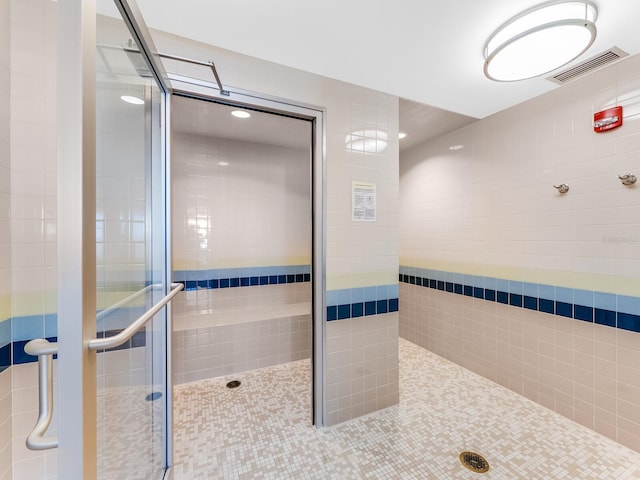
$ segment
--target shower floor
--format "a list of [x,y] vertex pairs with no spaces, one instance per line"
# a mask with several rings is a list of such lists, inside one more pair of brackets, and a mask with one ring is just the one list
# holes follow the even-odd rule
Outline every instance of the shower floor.
[[[317,430],[310,425],[310,361],[304,360],[230,376],[183,384],[175,388],[174,419],[175,456],[174,479],[396,479],[467,479],[478,478],[511,480],[640,479],[640,455],[539,405],[401,338],[400,343],[400,405],[323,430]],[[490,471],[481,477],[461,466],[457,457],[464,449],[484,455],[490,465]],[[243,381],[239,388],[230,390],[224,385],[233,378]]]

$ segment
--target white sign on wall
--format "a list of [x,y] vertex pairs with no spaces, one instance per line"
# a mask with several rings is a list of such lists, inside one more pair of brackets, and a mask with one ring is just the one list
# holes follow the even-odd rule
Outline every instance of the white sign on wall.
[[376,222],[376,184],[352,181],[352,221],[367,222]]

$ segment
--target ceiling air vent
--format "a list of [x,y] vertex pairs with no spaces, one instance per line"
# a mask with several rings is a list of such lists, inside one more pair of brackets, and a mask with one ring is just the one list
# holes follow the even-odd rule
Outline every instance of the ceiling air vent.
[[628,56],[628,53],[616,47],[614,47],[568,69],[550,77],[547,79],[558,84],[563,84],[593,71],[619,59]]

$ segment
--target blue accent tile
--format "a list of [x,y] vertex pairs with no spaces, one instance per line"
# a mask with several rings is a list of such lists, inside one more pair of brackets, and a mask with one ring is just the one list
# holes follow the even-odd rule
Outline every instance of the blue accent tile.
[[523,295],[523,282],[517,281],[509,280],[509,293],[512,294],[519,295]]
[[44,315],[34,315],[32,316],[13,317],[11,326],[12,332],[12,341],[21,340],[29,340],[44,337]]
[[278,276],[276,275],[269,275],[269,285],[278,284]]
[[640,315],[629,314],[622,312],[618,312],[617,317],[617,327],[622,329],[640,333]]
[[219,279],[210,279],[208,282],[208,288],[211,289],[215,289],[219,288]]
[[454,284],[451,282],[446,282],[445,286],[445,290],[448,292],[452,293],[453,291]]
[[522,291],[524,296],[530,296],[528,297],[538,298],[539,295],[538,290],[538,284],[526,282],[523,282],[523,284]]
[[250,285],[252,286],[256,286],[260,284],[260,277],[256,276],[251,276],[250,279]]
[[351,293],[350,289],[339,289],[341,290],[336,290],[336,295],[335,293],[336,300],[335,304],[339,305],[344,304],[350,304],[351,302]]
[[498,291],[497,294],[497,302],[504,304],[508,304],[508,293],[504,291]]
[[236,277],[237,278],[230,278],[229,281],[229,285],[232,289],[233,288],[239,287],[239,281],[240,279]]
[[491,301],[495,301],[496,299],[496,291],[492,289],[485,288],[485,300]]
[[339,320],[344,319],[350,318],[351,314],[351,309],[349,304],[345,304],[343,305],[339,305],[337,309],[338,311],[337,315]]
[[185,290],[190,291],[195,290],[196,288],[196,281],[192,280],[188,280],[186,281]]
[[0,347],[5,345],[11,343],[12,339],[11,330],[11,320],[10,318],[0,322]]
[[298,283],[304,282],[304,274],[300,273],[296,273],[298,274],[295,274],[295,282]]
[[465,296],[473,296],[473,287],[469,285],[464,285],[463,287],[463,291]]
[[593,307],[576,304],[574,306],[574,318],[580,320],[590,322],[594,322],[594,314]]
[[445,287],[445,282],[443,281],[438,280],[437,283],[437,289],[443,291],[444,291]]
[[364,308],[363,310],[364,305],[362,302],[358,302],[351,305],[351,316],[354,318],[363,316],[364,312]]
[[57,314],[45,314],[45,338],[50,337],[57,337]]
[[474,287],[473,290],[473,294],[474,298],[483,299],[484,299],[484,288],[478,287]]
[[287,274],[287,279],[286,283],[294,283],[295,281],[295,275],[291,274]]
[[554,300],[555,298],[555,287],[553,286],[540,284],[539,286],[538,284],[538,297],[542,299],[542,298],[550,300]]
[[617,301],[615,294],[604,293],[598,292],[594,292],[594,308],[605,310],[616,311],[617,307],[616,301]]
[[573,304],[573,289],[569,288],[561,287],[555,287],[555,300],[564,303]]
[[437,287],[437,281],[435,279],[431,278],[430,277],[429,283],[429,287],[432,289],[436,289]]
[[388,300],[389,312],[397,312],[399,309],[399,303],[398,298],[392,298]]
[[509,282],[508,280],[500,279],[496,279],[496,290],[500,291],[505,292],[505,293],[509,291]]
[[259,279],[259,285],[268,285],[269,281],[269,277],[267,276],[260,276]]
[[287,283],[287,279],[286,275],[278,275],[278,284],[282,284]]
[[404,276],[401,272],[398,277],[399,281],[400,282],[404,282]]
[[250,278],[248,277],[244,277],[240,278],[240,284],[242,287],[246,287],[250,285]]
[[173,272],[173,281],[176,282],[183,282],[187,280],[185,271],[177,270]]
[[637,316],[640,315],[640,297],[634,297],[621,295],[617,295],[617,311],[620,312]]
[[363,303],[365,300],[365,289],[363,288],[352,288],[351,291],[351,303]]
[[8,343],[0,348],[0,371],[11,365],[11,350],[12,344]]
[[461,295],[462,295],[463,291],[463,285],[459,283],[455,283],[454,286],[454,293]]
[[330,321],[337,320],[337,306],[328,306],[327,309],[327,321]]
[[13,342],[13,353],[12,364],[22,364],[35,362],[37,361],[37,357],[29,355],[23,350],[28,340],[22,340]]
[[327,305],[336,305],[340,303],[338,300],[338,291],[336,290],[328,290],[330,291],[326,291],[326,299]]
[[388,300],[384,299],[385,300],[378,300],[377,302],[376,309],[376,313],[378,314],[387,313],[388,311]]
[[414,284],[415,286],[416,282],[416,277],[412,275],[410,276],[409,277],[409,284]]
[[520,307],[522,307],[522,294],[510,293],[509,296],[509,304],[513,306]]
[[376,314],[376,302],[374,301],[368,301],[366,302],[365,303],[365,315],[367,316]]
[[538,298],[525,295],[524,298],[523,304],[524,308],[532,310],[538,310]]
[[376,287],[365,287],[364,292],[364,300],[365,302],[369,302],[377,300],[377,291]]
[[208,280],[204,279],[202,280],[198,280],[197,283],[197,288],[200,289],[207,289],[208,287]]
[[309,273],[304,273],[304,282],[310,282],[311,280],[311,274]]
[[485,290],[487,289],[496,291],[496,288],[497,282],[495,278],[491,277],[485,277],[484,280],[484,286]]
[[563,317],[573,318],[573,305],[569,303],[557,301],[555,303],[555,311],[556,315],[565,316]]
[[428,278],[423,278],[422,281],[422,285],[423,287],[427,287],[428,289],[430,281]]
[[230,279],[226,278],[221,278],[219,281],[220,288],[229,288],[230,284]]
[[596,308],[595,307],[594,316],[595,323],[612,327],[616,327],[616,312],[611,310]]
[[574,299],[573,303],[576,305],[582,305],[588,307],[594,307],[594,292],[592,291],[582,290],[578,289],[574,289]]
[[539,298],[539,311],[546,313],[553,314],[554,314],[554,301],[552,300],[547,299],[543,298]]
[[399,288],[398,284],[390,284],[392,285],[387,285],[387,298],[398,298],[399,294]]

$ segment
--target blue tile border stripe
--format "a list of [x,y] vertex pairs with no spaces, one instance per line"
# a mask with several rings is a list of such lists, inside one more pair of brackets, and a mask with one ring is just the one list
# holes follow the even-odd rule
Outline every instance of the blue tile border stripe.
[[427,269],[400,266],[399,277],[400,282],[453,293],[527,309],[640,333],[640,297],[636,297],[547,285],[530,283]]
[[221,269],[197,270],[177,270],[173,272],[173,282],[184,283],[186,292],[201,289],[233,288],[292,283],[311,282],[311,265],[293,265],[291,266],[253,267]]
[[336,290],[331,290],[326,292],[327,309],[327,321],[331,321],[396,312],[398,311],[398,297],[399,293],[398,284],[385,285]]

